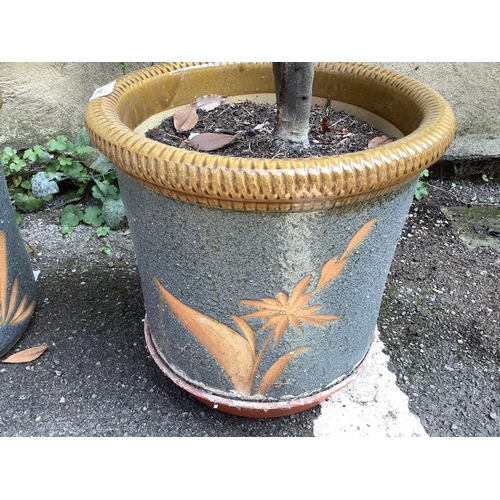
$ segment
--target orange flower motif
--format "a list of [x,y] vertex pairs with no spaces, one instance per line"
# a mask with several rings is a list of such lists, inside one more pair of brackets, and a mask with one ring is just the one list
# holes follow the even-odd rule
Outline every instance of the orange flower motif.
[[317,312],[321,306],[313,306],[307,307],[308,303],[314,292],[305,293],[311,279],[310,275],[302,279],[295,287],[290,298],[283,292],[279,292],[276,299],[272,298],[265,298],[259,301],[253,300],[245,300],[239,301],[244,305],[258,309],[257,311],[243,316],[245,318],[263,318],[267,320],[259,331],[265,330],[266,328],[273,327],[273,334],[275,338],[274,346],[278,343],[286,330],[290,323],[302,333],[301,323],[305,323],[321,327],[324,327],[326,322],[337,321],[340,317],[333,315],[319,315]]
[[[254,312],[243,316],[232,315],[233,320],[241,331],[243,336],[228,326],[184,304],[167,291],[156,277],[154,278],[161,296],[176,317],[205,347],[214,357],[230,379],[235,389],[244,396],[251,395],[258,370],[263,357],[273,337],[277,345],[290,323],[302,333],[302,324],[306,323],[315,326],[324,327],[325,323],[340,320],[338,316],[317,314],[321,306],[308,306],[309,301],[313,295],[326,286],[339,275],[346,263],[348,256],[364,238],[375,222],[374,218],[361,228],[350,241],[340,258],[332,257],[323,266],[317,285],[311,292],[305,293],[311,281],[311,275],[305,277],[296,284],[290,297],[285,292],[279,292],[276,298],[264,298],[260,300],[240,300],[243,305],[258,309]],[[277,381],[292,360],[308,350],[311,346],[302,346],[280,356],[263,375],[258,388],[255,394],[261,395],[267,392]],[[265,324],[256,332],[243,318],[259,318],[265,320]],[[271,327],[258,353],[256,351],[256,334]]]

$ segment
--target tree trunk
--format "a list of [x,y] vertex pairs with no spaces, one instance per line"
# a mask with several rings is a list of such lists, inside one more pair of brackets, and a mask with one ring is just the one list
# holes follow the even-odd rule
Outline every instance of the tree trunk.
[[277,106],[277,124],[274,133],[275,140],[281,140],[305,147],[309,145],[308,136],[312,89],[314,74],[314,67],[312,62],[293,63],[285,62],[273,62],[273,68]]

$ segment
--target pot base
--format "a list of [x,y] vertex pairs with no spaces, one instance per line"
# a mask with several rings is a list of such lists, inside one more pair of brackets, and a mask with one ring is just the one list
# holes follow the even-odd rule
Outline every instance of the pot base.
[[163,373],[177,385],[186,391],[199,401],[210,407],[226,413],[242,417],[257,418],[270,418],[287,416],[305,411],[312,408],[337,392],[343,389],[365,370],[367,359],[371,352],[374,341],[377,335],[377,330],[375,331],[372,342],[367,353],[363,359],[348,376],[338,383],[319,393],[310,396],[278,402],[269,402],[247,401],[222,397],[201,389],[187,382],[172,371],[165,362],[156,349],[153,342],[148,322],[146,317],[144,321],[144,328],[147,347],[152,357]]

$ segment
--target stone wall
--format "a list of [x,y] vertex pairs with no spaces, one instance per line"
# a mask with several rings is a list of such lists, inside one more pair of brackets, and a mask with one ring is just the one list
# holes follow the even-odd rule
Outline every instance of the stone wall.
[[436,167],[436,173],[446,176],[467,177],[483,173],[500,180],[500,62],[468,62],[414,63],[406,62],[404,63],[375,63],[381,66],[390,68],[417,79],[433,88],[447,100],[455,111],[457,126],[456,136],[446,154]]
[[[9,146],[19,149],[27,148],[46,141],[59,135],[65,135],[72,138],[83,125],[83,117],[86,104],[96,89],[114,80],[124,73],[117,62],[101,62],[97,63],[67,62],[8,63],[2,62],[0,66],[0,89],[3,94],[3,107],[0,111],[0,149]],[[133,71],[149,65],[149,63],[130,63],[128,70]]]

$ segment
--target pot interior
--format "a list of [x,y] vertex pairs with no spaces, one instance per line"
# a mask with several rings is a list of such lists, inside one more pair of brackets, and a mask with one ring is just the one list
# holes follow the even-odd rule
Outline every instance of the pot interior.
[[[117,112],[122,123],[133,130],[137,129],[143,131],[145,126],[151,128],[150,123],[144,125],[151,117],[165,113],[192,102],[195,98],[208,94],[216,94],[238,98],[249,96],[259,99],[274,100],[274,81],[271,63],[256,63],[252,64],[204,65],[166,72],[160,72],[153,78],[143,78],[137,77],[137,81],[117,104]],[[424,114],[417,102],[408,96],[405,85],[370,78],[362,73],[344,72],[335,72],[322,67],[316,67],[313,88],[313,94],[316,102],[324,103],[327,99],[331,100],[333,109],[345,111],[355,115],[386,133],[399,138],[416,130],[422,121]],[[150,122],[158,124],[159,117]]]
[[[366,122],[375,127],[389,137],[393,137],[397,139],[401,138],[405,135],[390,122],[360,107],[338,101],[330,101],[330,109],[337,111],[344,111]],[[167,118],[175,114],[175,113],[184,106],[179,106],[165,110],[148,118],[134,129],[134,132],[144,137],[147,131],[158,126]],[[224,100],[223,104],[227,104],[240,101],[249,101],[257,103],[265,102],[266,103],[276,103],[276,98],[274,93],[262,93],[260,94],[250,94],[233,96],[229,96]],[[326,107],[328,101],[326,98],[312,97],[311,106],[318,105],[322,107]]]

